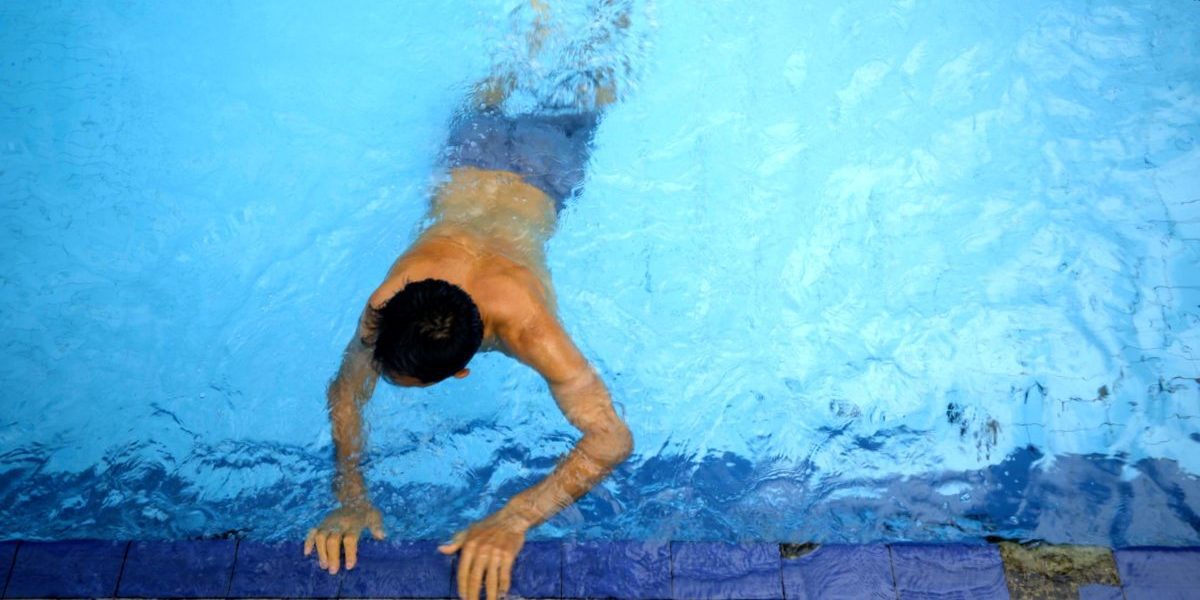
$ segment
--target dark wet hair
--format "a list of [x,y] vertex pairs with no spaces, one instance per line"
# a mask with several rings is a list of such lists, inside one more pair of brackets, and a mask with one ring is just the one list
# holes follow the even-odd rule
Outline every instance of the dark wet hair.
[[376,335],[373,356],[377,367],[385,374],[412,376],[424,383],[433,383],[450,377],[465,367],[481,345],[483,325],[477,306],[464,290],[448,282],[435,279],[409,283],[376,312]]

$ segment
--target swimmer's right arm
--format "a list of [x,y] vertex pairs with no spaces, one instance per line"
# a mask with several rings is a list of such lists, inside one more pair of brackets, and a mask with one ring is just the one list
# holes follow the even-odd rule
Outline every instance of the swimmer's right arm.
[[310,555],[316,547],[320,566],[335,575],[339,567],[341,550],[344,545],[347,569],[351,569],[356,565],[358,540],[362,530],[367,527],[376,539],[384,539],[381,514],[368,499],[365,482],[359,466],[364,444],[362,429],[361,409],[372,395],[379,375],[372,360],[371,343],[372,332],[367,322],[369,307],[360,320],[359,329],[345,350],[341,367],[329,387],[327,395],[336,459],[336,473],[334,479],[334,491],[341,507],[334,511],[319,525],[309,531],[305,543],[305,556]]
[[371,349],[364,340],[362,335],[355,335],[346,348],[341,366],[327,392],[327,403],[332,425],[332,435],[335,447],[336,471],[334,482],[334,492],[342,506],[367,502],[366,486],[359,465],[362,455],[364,443],[362,432],[361,410],[373,394],[378,377],[371,359]]

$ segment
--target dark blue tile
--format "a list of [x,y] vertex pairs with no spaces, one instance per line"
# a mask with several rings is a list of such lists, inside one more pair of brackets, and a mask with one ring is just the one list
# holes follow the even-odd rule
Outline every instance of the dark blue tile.
[[1097,584],[1088,584],[1079,587],[1079,600],[1124,600],[1124,596],[1120,587]]
[[744,600],[774,600],[783,598],[779,544],[773,543],[738,544],[714,542],[672,542],[671,547],[673,597],[680,600],[690,599],[705,600],[739,599]]
[[271,543],[240,541],[237,548],[235,564],[228,597],[235,598],[255,597],[330,598],[336,597],[341,575],[334,576],[319,568],[315,552],[309,556],[303,556],[303,542],[287,542]]
[[912,598],[937,598],[942,599],[957,598],[977,600],[1009,598],[1000,555],[996,546],[984,545],[947,544],[943,545],[895,545],[890,548],[897,589],[901,600]]
[[10,541],[6,542],[0,542],[0,598],[3,598],[4,589],[8,581],[8,578],[17,548],[19,542],[15,541]]
[[51,542],[22,542],[18,549],[6,593],[6,598],[89,597],[109,597],[114,594],[128,542],[92,540],[71,540]]
[[236,542],[232,540],[214,540],[210,541],[136,541],[131,543],[119,584],[118,595],[125,597],[178,598],[223,597],[228,590],[234,562]]
[[526,542],[514,566],[510,594],[528,598],[560,598],[562,593],[563,544],[554,540],[544,542]]
[[360,546],[357,566],[351,571],[346,571],[339,596],[343,598],[368,598],[391,597],[416,598],[450,598],[452,558],[437,551],[438,542],[430,541],[404,542],[383,542],[365,541]]
[[896,595],[888,550],[884,545],[825,545],[804,556],[782,560],[783,583],[788,600],[821,600],[894,599]]
[[[525,543],[514,563],[511,578],[510,596],[529,598],[561,598],[562,584],[562,543],[558,542],[542,541]],[[451,598],[458,597],[457,576],[457,559],[451,578]],[[480,598],[486,598],[486,593],[481,591]],[[485,585],[481,590],[487,589]]]
[[671,598],[670,563],[670,545],[666,542],[641,542],[615,541],[609,542],[582,541],[564,543],[563,598],[596,598],[641,599],[647,600]]
[[1158,600],[1183,599],[1193,599],[1200,596],[1200,549],[1132,548],[1115,551],[1114,555],[1127,600],[1153,599]]

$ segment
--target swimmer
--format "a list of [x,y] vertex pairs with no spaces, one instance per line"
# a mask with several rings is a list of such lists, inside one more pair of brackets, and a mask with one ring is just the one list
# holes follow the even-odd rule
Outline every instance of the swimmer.
[[[364,452],[361,412],[379,379],[400,387],[425,387],[452,377],[466,378],[471,357],[481,351],[500,351],[535,369],[545,380],[564,417],[584,435],[544,480],[514,496],[503,508],[455,534],[439,551],[448,555],[458,552],[458,594],[468,600],[477,600],[484,584],[489,599],[499,598],[509,591],[511,570],[527,532],[583,496],[630,456],[634,445],[630,429],[616,413],[604,382],[568,335],[557,316],[555,294],[544,257],[544,244],[555,228],[560,211],[582,184],[592,134],[603,109],[617,98],[610,75],[589,75],[592,84],[572,88],[573,102],[511,117],[499,109],[512,89],[513,77],[490,78],[477,88],[472,108],[452,126],[445,155],[448,177],[432,195],[428,227],[394,263],[381,285],[370,295],[327,394],[336,459],[334,490],[340,506],[308,533],[303,549],[306,557],[316,551],[320,566],[337,574],[343,552],[346,570],[356,566],[359,538],[365,528],[376,540],[385,538],[381,512],[370,502],[359,462]],[[538,17],[530,41],[532,52],[545,36],[547,5],[531,0]]]

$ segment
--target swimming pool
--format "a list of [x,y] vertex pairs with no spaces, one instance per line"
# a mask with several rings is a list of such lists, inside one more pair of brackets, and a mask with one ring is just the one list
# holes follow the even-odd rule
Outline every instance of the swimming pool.
[[[951,541],[993,536],[1078,543],[1192,545],[1200,543],[1200,358],[1198,30],[1200,3],[1020,2],[986,8],[942,1],[697,3],[660,0],[635,6],[637,85],[600,125],[585,193],[567,211],[548,250],[563,321],[604,376],[637,440],[636,454],[600,487],[529,536],[692,540]],[[0,533],[14,538],[298,538],[330,508],[331,449],[323,392],[364,300],[418,228],[449,117],[467,90],[513,42],[513,1],[453,3],[56,4],[0,6],[0,202],[3,207],[0,462]],[[381,387],[368,410],[371,432],[367,479],[394,539],[445,537],[545,475],[576,437],[534,373],[499,356],[480,356],[469,378],[418,392]]]

